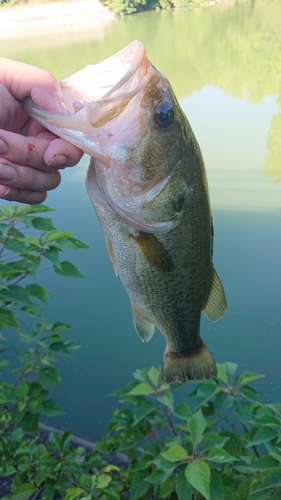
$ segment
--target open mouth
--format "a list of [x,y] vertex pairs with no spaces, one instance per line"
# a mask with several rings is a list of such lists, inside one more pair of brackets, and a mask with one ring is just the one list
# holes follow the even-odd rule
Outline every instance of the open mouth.
[[120,124],[115,122],[114,131],[107,125],[120,116],[132,100],[144,88],[150,77],[150,70],[152,66],[146,56],[146,49],[140,41],[134,41],[116,54],[96,65],[91,65],[60,82],[64,100],[70,113],[64,114],[51,113],[36,106],[30,97],[24,100],[24,107],[31,116],[52,132],[82,149],[91,156],[100,159],[104,156],[103,148],[111,142]]

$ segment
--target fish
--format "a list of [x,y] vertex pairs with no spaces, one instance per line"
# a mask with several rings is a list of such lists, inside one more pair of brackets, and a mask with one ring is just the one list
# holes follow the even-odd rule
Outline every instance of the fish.
[[210,351],[200,336],[200,323],[202,310],[211,321],[216,321],[225,313],[227,306],[223,286],[213,264],[213,225],[205,166],[199,144],[167,78],[149,61],[143,42],[135,40],[114,55],[97,64],[88,66],[59,83],[67,110],[61,114],[51,113],[36,106],[30,97],[25,99],[24,106],[29,115],[58,136],[79,147],[91,157],[86,180],[87,191],[105,235],[106,245],[115,273],[119,276],[131,302],[134,328],[143,342],[150,341],[157,326],[166,341],[162,367],[163,381],[167,383],[182,383],[188,380],[207,379],[217,374],[216,364]]

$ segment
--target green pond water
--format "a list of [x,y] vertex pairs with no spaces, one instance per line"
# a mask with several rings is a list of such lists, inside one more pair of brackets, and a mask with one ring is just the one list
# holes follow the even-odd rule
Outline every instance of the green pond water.
[[[201,335],[218,362],[231,361],[239,364],[240,369],[263,373],[267,377],[257,384],[270,402],[281,400],[281,120],[281,1],[257,1],[245,3],[194,9],[144,13],[114,20],[102,29],[73,30],[66,35],[54,30],[33,38],[22,28],[20,40],[1,41],[1,55],[38,65],[52,71],[59,80],[91,63],[96,63],[114,53],[135,38],[142,40],[154,65],[168,77],[200,143],[207,169],[215,229],[214,262],[225,288],[229,310],[217,324],[202,316]],[[62,185],[48,196],[47,204],[56,209],[53,218],[59,228],[72,231],[90,246],[89,250],[67,253],[66,258],[71,259],[85,276],[84,280],[63,279],[50,274],[41,275],[40,280],[57,298],[50,300],[46,313],[47,319],[64,321],[73,326],[69,336],[82,346],[70,359],[59,359],[59,369],[63,384],[52,393],[66,410],[66,415],[50,420],[53,424],[90,439],[97,439],[105,432],[110,415],[116,405],[116,399],[108,395],[130,381],[132,372],[137,368],[161,364],[164,340],[158,331],[148,345],[141,343],[132,326],[130,303],[120,281],[116,278],[107,255],[103,235],[87,195],[84,182],[88,160],[85,156],[77,167],[64,171]],[[189,390],[188,383],[178,391],[178,397],[184,397]]]

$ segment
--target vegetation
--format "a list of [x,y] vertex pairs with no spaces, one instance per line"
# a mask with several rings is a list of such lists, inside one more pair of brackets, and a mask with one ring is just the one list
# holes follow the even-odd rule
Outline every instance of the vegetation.
[[[42,269],[46,258],[55,272],[62,276],[82,277],[76,267],[59,257],[64,248],[80,249],[86,246],[70,233],[57,230],[49,217],[40,215],[52,210],[45,206],[24,206],[20,207],[0,206],[0,266],[1,272],[0,293],[1,361],[2,379],[0,383],[0,478],[8,480],[10,489],[4,498],[8,500],[62,499],[69,500],[119,500],[123,499],[138,500],[168,499],[173,500],[281,500],[281,404],[263,404],[256,389],[252,386],[261,376],[247,371],[237,376],[237,365],[229,362],[219,364],[217,377],[198,383],[185,401],[176,402],[178,388],[162,383],[160,371],[154,367],[135,371],[133,382],[115,393],[122,404],[113,414],[106,436],[96,445],[96,449],[90,452],[79,446],[73,447],[70,431],[61,434],[52,431],[47,440],[40,441],[39,419],[59,415],[62,411],[58,403],[49,397],[48,387],[60,384],[60,377],[55,365],[57,355],[66,355],[78,347],[64,336],[69,326],[59,322],[49,324],[42,316],[42,308],[49,294],[46,289],[36,283],[36,274]],[[128,458],[126,467],[112,461],[112,456],[122,453]]]
[[107,7],[113,12],[117,15],[125,15],[144,11],[151,10],[167,9],[175,7],[185,7],[197,5],[202,5],[210,2],[207,0],[155,0],[100,0],[103,5]]

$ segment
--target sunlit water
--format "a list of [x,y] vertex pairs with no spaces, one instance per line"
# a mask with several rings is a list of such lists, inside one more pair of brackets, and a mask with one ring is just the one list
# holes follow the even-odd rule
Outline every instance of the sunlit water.
[[[142,40],[154,65],[168,76],[199,141],[205,160],[209,183],[215,229],[214,262],[225,288],[229,310],[217,324],[202,316],[201,334],[218,362],[227,360],[239,363],[239,369],[263,373],[267,376],[258,386],[267,396],[267,401],[281,401],[280,366],[281,322],[281,181],[281,3],[277,0],[272,2],[254,1],[244,4],[197,9],[146,13],[115,20],[99,32],[71,33],[65,36],[56,32],[34,39],[26,34],[21,41],[1,41],[2,55],[41,66],[52,71],[59,78],[65,77],[89,63],[96,63],[120,49],[135,38]],[[71,359],[60,359],[59,370],[63,378],[62,386],[53,393],[66,411],[66,415],[52,420],[59,427],[68,428],[85,437],[97,439],[106,429],[110,414],[117,401],[107,395],[131,380],[131,373],[137,368],[161,364],[164,340],[158,331],[149,344],[142,344],[133,329],[129,300],[113,271],[106,251],[103,235],[85,190],[84,181],[88,159],[84,158],[77,167],[63,172],[62,186],[48,196],[48,204],[57,209],[53,217],[59,229],[75,231],[77,236],[89,245],[91,249],[67,254],[85,275],[85,280],[64,279],[51,275],[40,276],[40,280],[55,295],[46,312],[47,319],[64,321],[74,326],[69,336],[82,346]],[[187,383],[179,395],[183,397],[189,389]]]

